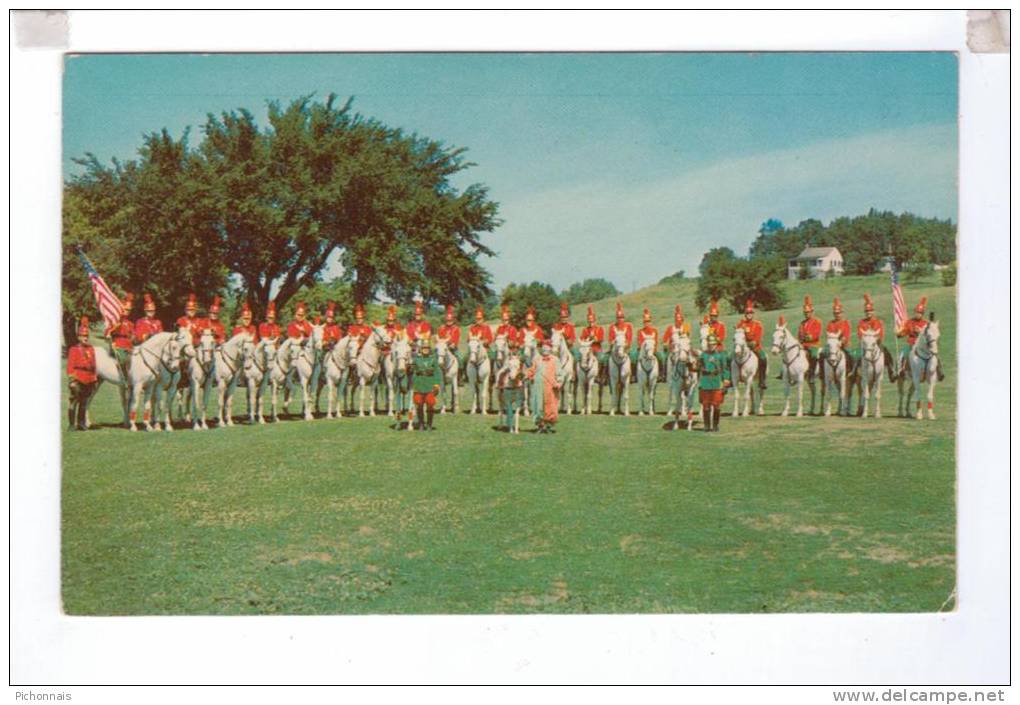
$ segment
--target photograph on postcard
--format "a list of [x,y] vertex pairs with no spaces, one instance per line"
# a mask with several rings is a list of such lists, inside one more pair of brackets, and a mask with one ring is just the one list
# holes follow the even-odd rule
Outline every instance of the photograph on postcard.
[[956,280],[958,201],[958,58],[953,52],[685,53],[68,54],[63,77],[61,595],[70,615],[937,612],[956,608]]

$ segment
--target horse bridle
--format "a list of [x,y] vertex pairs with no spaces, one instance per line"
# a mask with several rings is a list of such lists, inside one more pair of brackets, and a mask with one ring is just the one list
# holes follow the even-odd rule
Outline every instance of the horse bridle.
[[[781,358],[785,368],[789,371],[790,368],[794,362],[796,362],[800,354],[804,349],[803,344],[798,340],[794,340],[792,345],[785,347],[780,346]],[[784,327],[783,332],[783,341],[784,343],[793,336]],[[788,360],[786,354],[789,350],[793,350],[797,351],[793,357]]]
[[928,333],[928,326],[927,323],[919,336],[919,338],[923,337],[926,342],[925,347],[929,353],[927,357],[924,356],[918,353],[916,349],[916,344],[911,351],[916,357],[924,362],[926,366],[933,358],[937,359],[938,357],[937,353],[932,352],[930,348],[931,339]]
[[[172,376],[176,372],[166,364],[168,363],[163,359],[163,354],[171,342],[169,338],[157,356],[156,356],[162,369]],[[143,346],[139,346],[138,349],[141,359],[147,368],[157,380],[162,375],[152,367],[146,359],[145,354],[149,352],[149,354],[155,354],[147,351]]]

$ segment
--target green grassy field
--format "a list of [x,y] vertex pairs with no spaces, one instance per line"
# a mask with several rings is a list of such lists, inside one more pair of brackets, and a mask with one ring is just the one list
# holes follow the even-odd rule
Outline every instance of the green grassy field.
[[[64,607],[70,614],[564,613],[858,611],[933,611],[952,608],[955,582],[955,293],[931,280],[904,289],[910,307],[923,290],[943,324],[942,352],[948,379],[937,389],[936,419],[779,418],[780,382],[771,381],[764,418],[724,419],[718,435],[664,431],[665,417],[568,417],[552,436],[498,434],[494,416],[438,416],[436,433],[395,433],[388,419],[288,420],[269,426],[136,435],[110,426],[86,433],[65,433],[62,492],[62,575]],[[793,318],[804,290],[810,290],[824,318],[836,291],[856,321],[863,291],[871,292],[888,326],[891,317],[887,277],[789,283]],[[621,297],[633,321],[647,304],[663,326],[677,299],[693,314],[693,283],[673,287],[657,286]],[[115,424],[120,418],[115,392],[106,387],[93,405],[93,422]],[[886,382],[884,412],[896,413],[896,390]],[[601,322],[609,323],[615,301],[596,303]],[[762,315],[770,329],[777,313]]]

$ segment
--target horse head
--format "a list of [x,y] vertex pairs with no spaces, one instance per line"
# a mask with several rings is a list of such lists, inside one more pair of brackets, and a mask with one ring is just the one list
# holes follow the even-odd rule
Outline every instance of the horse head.
[[625,332],[621,331],[617,331],[614,336],[612,347],[612,356],[618,361],[627,356],[626,349],[627,345]]
[[838,354],[841,349],[840,334],[831,332],[826,334],[826,348],[828,353],[834,356]]
[[878,345],[878,332],[874,330],[870,330],[861,331],[860,338],[862,349],[867,352],[877,349]]
[[646,338],[642,340],[640,348],[641,357],[645,359],[654,358],[656,350],[656,341],[652,338]]
[[392,344],[392,352],[393,360],[396,370],[402,374],[406,373],[410,362],[411,353],[410,344],[406,337],[401,336],[394,340]]
[[777,323],[776,328],[773,333],[771,351],[773,355],[778,355],[785,346],[785,343],[789,335],[789,331],[784,323]]
[[934,355],[938,355],[938,342],[940,335],[939,323],[934,320],[930,320],[918,337],[918,343],[923,340],[929,352]]
[[197,350],[197,356],[201,364],[205,366],[211,363],[215,349],[215,338],[212,330],[208,328],[204,328],[201,333]]
[[739,356],[747,352],[746,331],[742,328],[738,328],[734,330],[734,354]]

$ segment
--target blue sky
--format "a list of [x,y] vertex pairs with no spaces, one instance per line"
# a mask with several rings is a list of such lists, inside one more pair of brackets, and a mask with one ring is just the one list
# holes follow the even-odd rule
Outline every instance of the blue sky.
[[192,144],[197,144],[206,113],[246,107],[262,118],[267,99],[287,100],[304,94],[354,96],[357,111],[453,145],[467,147],[476,166],[463,174],[461,185],[476,181],[488,184],[506,223],[487,240],[500,256],[486,261],[498,288],[511,281],[542,280],[561,288],[589,276],[605,276],[624,290],[647,285],[681,268],[693,273],[705,249],[725,245],[744,254],[761,222],[773,216],[791,225],[811,216],[826,221],[875,208],[957,219],[957,58],[948,53],[742,53],[608,54],[479,54],[101,55],[68,57],[64,83],[64,174],[77,172],[71,158],[92,151],[101,159],[134,157],[143,133],[165,127],[176,135],[192,125]]

